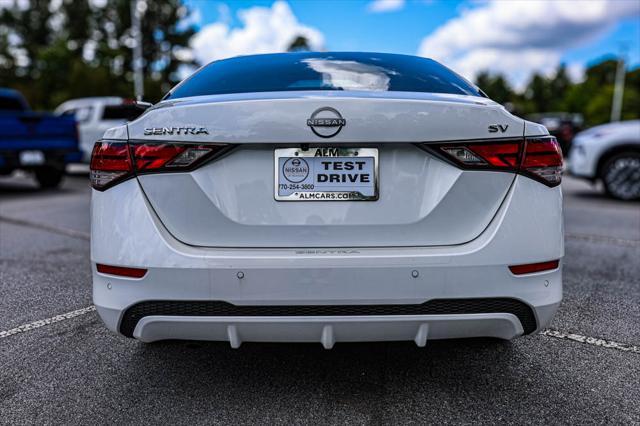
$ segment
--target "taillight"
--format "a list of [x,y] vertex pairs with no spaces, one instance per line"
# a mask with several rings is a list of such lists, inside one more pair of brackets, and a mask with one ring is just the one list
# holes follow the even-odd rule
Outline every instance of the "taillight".
[[422,147],[444,155],[462,168],[476,170],[490,170],[507,171],[524,174],[545,184],[552,187],[560,185],[563,159],[560,148],[555,138],[550,136],[519,139],[513,139],[493,141],[475,141],[439,144],[423,144]]
[[171,144],[161,143],[159,144],[131,144],[131,148],[136,171],[140,173],[164,171],[183,171],[192,169],[196,167],[213,156],[219,154],[229,146],[224,144]]
[[137,174],[192,170],[213,157],[227,150],[230,145],[220,144],[133,143],[103,141],[96,143],[93,150],[90,169],[91,184],[95,189],[104,190]]
[[103,141],[95,143],[92,153],[90,168],[90,179],[92,187],[99,190],[103,190],[132,176],[133,169],[127,142],[109,142]]
[[555,137],[542,137],[538,138],[527,138],[525,142],[525,154],[520,168],[522,172],[531,176],[552,186],[560,184],[561,180],[563,161],[562,153],[559,145]]

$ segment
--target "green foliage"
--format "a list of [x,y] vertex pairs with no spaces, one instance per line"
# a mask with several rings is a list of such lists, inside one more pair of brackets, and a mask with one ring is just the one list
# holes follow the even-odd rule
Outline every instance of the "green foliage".
[[[35,109],[51,109],[65,100],[79,97],[109,95],[133,97],[130,0],[106,0],[104,7],[96,7],[88,0],[63,0],[59,8],[54,9],[50,0],[31,0],[28,8],[21,10],[17,2],[2,9],[0,13],[0,87],[10,87],[20,90]],[[186,48],[195,29],[179,25],[180,20],[188,14],[187,8],[182,4],[182,0],[166,0],[160,1],[146,0],[147,7],[142,20],[142,29],[145,84],[145,99],[155,102],[179,80],[177,73],[180,65],[189,65],[194,62],[180,59],[180,49]]]
[[311,49],[310,50],[309,40],[304,36],[299,35],[301,36],[298,36],[291,42],[289,47],[288,47],[287,51],[291,52],[302,51],[310,51]]
[[514,93],[513,89],[510,86],[505,78],[501,75],[492,75],[487,72],[481,72],[476,79],[476,84],[492,99],[502,104],[513,101]]
[[[608,122],[610,118],[614,87],[617,62],[613,60],[605,60],[588,68],[585,73],[585,80],[579,83],[572,83],[568,76],[565,65],[560,65],[552,77],[548,77],[538,74],[534,74],[525,88],[520,94],[510,87],[503,76],[499,74],[480,73],[477,77],[476,84],[491,98],[502,104],[508,104],[517,113],[523,115],[532,113],[561,112],[579,113],[583,115],[587,125],[591,126]],[[622,119],[627,120],[640,118],[640,68],[627,72],[623,100]]]

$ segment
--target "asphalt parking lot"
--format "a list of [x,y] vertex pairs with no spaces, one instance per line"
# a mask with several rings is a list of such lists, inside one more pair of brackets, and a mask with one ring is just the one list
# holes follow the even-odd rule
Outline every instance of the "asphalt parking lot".
[[147,345],[109,333],[91,308],[89,245],[89,189],[86,176],[69,177],[59,191],[38,191],[28,178],[0,178],[0,424],[116,423],[313,423],[334,424],[443,423],[531,423],[640,424],[640,205],[612,201],[582,182],[565,178],[566,257],[564,301],[548,332],[507,342],[480,340],[434,341],[421,349],[410,343],[376,344],[338,344],[329,352],[317,344],[246,344],[234,351],[225,343],[165,342]]

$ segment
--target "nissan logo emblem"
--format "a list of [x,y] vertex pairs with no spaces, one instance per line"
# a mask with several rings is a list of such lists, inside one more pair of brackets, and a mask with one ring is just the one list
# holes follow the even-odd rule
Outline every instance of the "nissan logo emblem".
[[322,107],[313,112],[313,113],[309,119],[307,119],[307,124],[316,135],[323,138],[330,138],[336,135],[341,131],[342,127],[346,125],[346,121],[336,109],[329,107]]

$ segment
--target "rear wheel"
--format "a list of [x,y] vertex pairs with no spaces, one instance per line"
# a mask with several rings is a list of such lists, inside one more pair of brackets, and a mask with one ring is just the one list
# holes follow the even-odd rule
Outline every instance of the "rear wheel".
[[64,174],[63,170],[53,167],[43,167],[35,170],[35,176],[38,183],[41,188],[54,188],[58,186],[61,182]]
[[616,155],[607,160],[602,169],[601,176],[607,194],[614,198],[622,200],[640,200],[640,153],[634,152],[625,152]]

